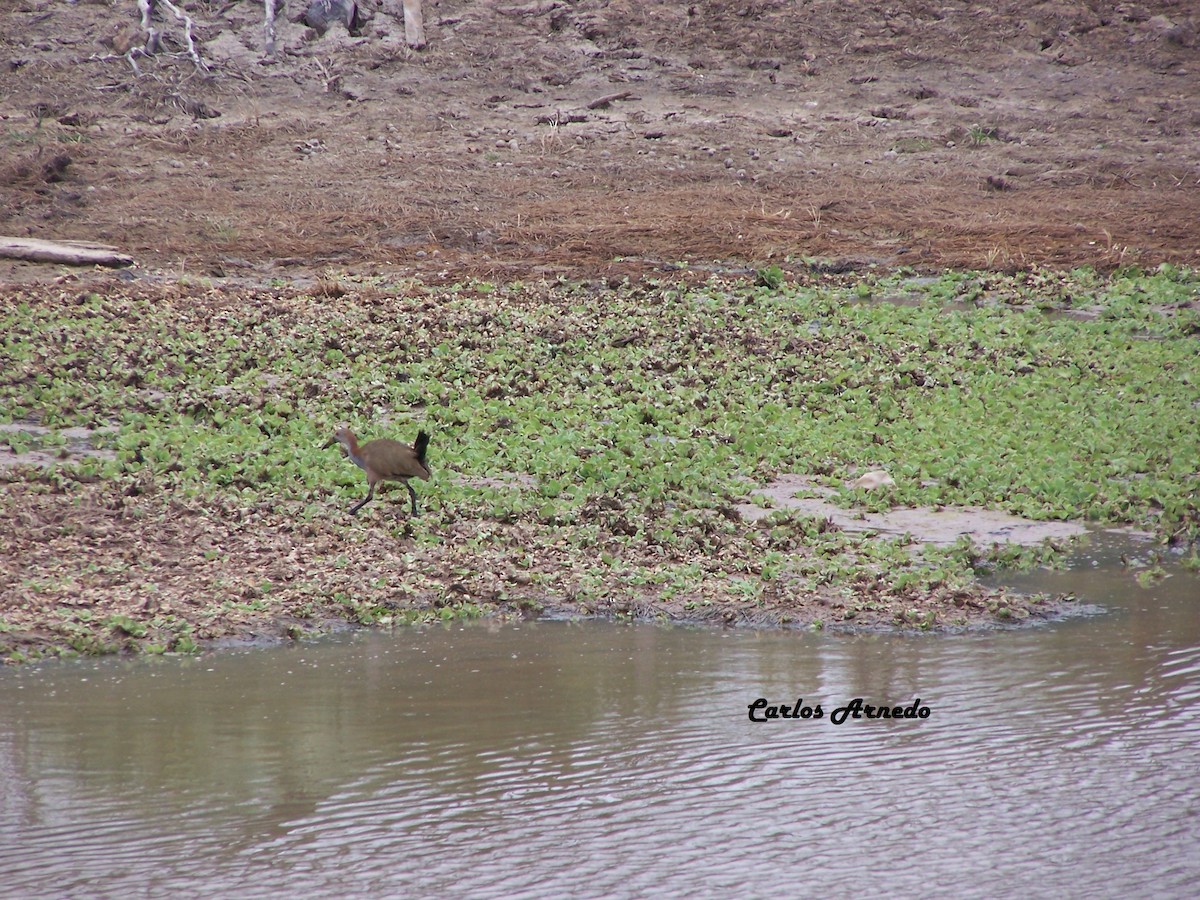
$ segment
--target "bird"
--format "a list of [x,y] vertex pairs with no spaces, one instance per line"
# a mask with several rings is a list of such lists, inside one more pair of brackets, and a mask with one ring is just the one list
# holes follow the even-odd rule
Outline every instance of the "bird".
[[363,469],[366,474],[369,488],[367,496],[350,509],[352,516],[373,498],[376,484],[381,481],[402,481],[407,488],[411,499],[413,518],[418,515],[416,492],[408,481],[412,478],[430,480],[431,472],[425,457],[430,437],[424,430],[420,430],[412,446],[398,441],[384,438],[372,440],[360,446],[354,433],[345,425],[337,429],[333,438],[325,445],[326,449],[340,443],[345,449],[350,460]]

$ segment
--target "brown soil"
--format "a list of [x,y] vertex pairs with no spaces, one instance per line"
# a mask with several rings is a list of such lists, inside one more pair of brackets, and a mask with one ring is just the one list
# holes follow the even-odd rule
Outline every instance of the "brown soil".
[[[418,546],[407,538],[404,491],[384,495],[356,519],[304,520],[290,511],[182,502],[161,491],[149,476],[129,483],[76,483],[49,473],[41,482],[12,482],[0,492],[0,513],[9,525],[0,535],[0,662],[61,652],[104,653],[151,647],[181,650],[180,635],[201,646],[218,639],[274,639],[318,633],[350,623],[379,624],[460,616],[467,605],[504,619],[546,615],[748,626],[810,626],[817,622],[838,630],[954,630],[1045,621],[1088,611],[1069,598],[1029,597],[981,587],[896,591],[872,579],[848,586],[809,587],[806,580],[779,579],[761,598],[738,595],[736,579],[717,574],[686,600],[662,596],[653,588],[632,589],[615,569],[609,584],[594,584],[594,557],[603,547],[580,552],[555,539],[553,526],[463,519],[449,524],[441,544]],[[663,563],[655,547],[618,549],[629,567]],[[761,558],[765,533],[752,534],[734,552]],[[534,566],[514,566],[533,545],[540,548]]]
[[[1200,14],[1185,0],[1119,4],[1089,0],[970,3],[747,0],[555,0],[539,3],[425,0],[428,49],[409,51],[400,25],[372,0],[361,0],[365,21],[354,37],[335,27],[323,37],[281,18],[279,61],[263,63],[260,3],[192,0],[198,46],[212,73],[199,75],[183,52],[136,60],[141,77],[113,50],[138,37],[134,2],[22,0],[0,11],[0,234],[108,242],[130,251],[143,266],[196,274],[288,277],[301,269],[414,270],[427,276],[513,278],[548,272],[634,274],[674,261],[735,266],[799,260],[937,268],[1200,263]],[[168,50],[181,51],[182,31],[170,16],[160,22]],[[0,274],[35,276],[46,268],[10,264]]]

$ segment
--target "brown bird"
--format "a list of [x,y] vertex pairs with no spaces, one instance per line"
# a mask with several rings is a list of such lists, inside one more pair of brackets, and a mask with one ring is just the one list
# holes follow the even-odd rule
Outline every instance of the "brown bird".
[[411,499],[413,517],[418,514],[416,493],[409,481],[412,477],[427,480],[432,476],[426,460],[426,452],[430,437],[425,431],[420,431],[413,445],[389,439],[377,439],[360,446],[355,435],[348,427],[343,426],[338,428],[333,439],[325,447],[339,443],[344,447],[350,460],[363,469],[367,477],[369,488],[367,496],[349,510],[354,515],[373,497],[376,484],[381,481],[402,481],[408,489]]

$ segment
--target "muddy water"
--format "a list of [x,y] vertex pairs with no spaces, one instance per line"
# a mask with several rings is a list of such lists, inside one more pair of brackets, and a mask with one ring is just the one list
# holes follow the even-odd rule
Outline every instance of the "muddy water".
[[[556,623],[357,635],[315,645],[217,652],[200,658],[35,665],[0,672],[0,896],[446,897],[853,896],[857,895],[1191,897],[1200,875],[1200,581],[1179,571],[1148,590],[1119,568],[1115,550],[1089,550],[1075,574],[1038,575],[1040,584],[1074,591],[1110,610],[1106,614],[1036,629],[965,636],[856,636]],[[853,699],[928,708],[928,718],[833,722],[835,711]],[[747,707],[757,699],[821,708],[821,717],[750,722]]]

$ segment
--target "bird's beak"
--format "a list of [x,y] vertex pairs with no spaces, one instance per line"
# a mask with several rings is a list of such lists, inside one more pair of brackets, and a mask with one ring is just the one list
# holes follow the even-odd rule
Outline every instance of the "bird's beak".
[[322,445],[321,449],[326,450],[331,448],[335,446],[338,442],[336,438],[332,438],[326,443]]

